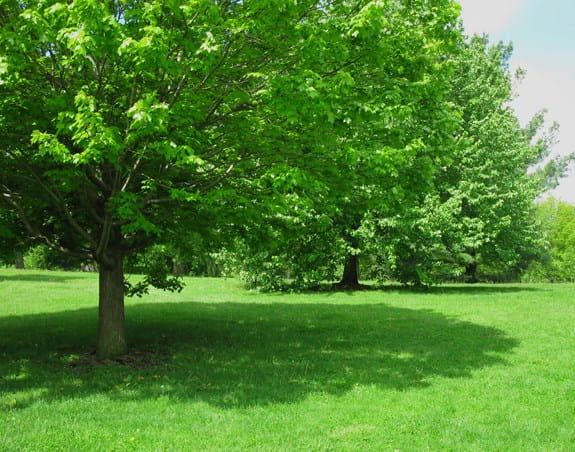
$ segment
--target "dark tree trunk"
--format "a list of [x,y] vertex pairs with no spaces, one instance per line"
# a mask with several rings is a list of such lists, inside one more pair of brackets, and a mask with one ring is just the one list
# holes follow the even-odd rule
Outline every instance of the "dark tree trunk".
[[465,281],[468,283],[475,283],[479,282],[479,281],[477,277],[477,269],[478,265],[476,261],[466,266],[465,275]]
[[24,260],[24,253],[21,251],[15,251],[15,259],[14,261],[16,270],[17,269],[25,269]]
[[127,349],[125,334],[124,299],[124,289],[123,256],[121,252],[117,252],[107,256],[106,263],[100,263],[99,270],[99,321],[97,351],[98,358],[109,358],[121,355],[126,353]]
[[348,288],[360,288],[361,286],[359,282],[359,255],[348,254],[345,261],[343,276],[341,280],[338,284],[338,286]]

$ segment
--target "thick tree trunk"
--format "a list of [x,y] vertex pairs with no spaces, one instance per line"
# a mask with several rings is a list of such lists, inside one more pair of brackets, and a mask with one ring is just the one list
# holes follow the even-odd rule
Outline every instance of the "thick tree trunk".
[[100,263],[99,270],[99,321],[97,351],[98,358],[109,358],[121,355],[126,353],[127,349],[125,334],[124,299],[124,289],[123,256],[121,253],[115,253],[115,255],[105,263]]
[[24,253],[21,251],[15,251],[15,259],[14,261],[16,270],[17,269],[25,269],[24,260]]
[[357,288],[361,287],[359,280],[359,255],[348,254],[345,262],[343,275],[341,280],[337,285],[341,287],[352,288]]

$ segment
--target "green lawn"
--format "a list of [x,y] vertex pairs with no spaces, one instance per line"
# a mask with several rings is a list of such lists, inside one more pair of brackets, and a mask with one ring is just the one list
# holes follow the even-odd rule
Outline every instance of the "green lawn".
[[190,279],[181,294],[154,293],[127,303],[128,335],[133,355],[119,363],[95,363],[92,354],[95,340],[97,276],[92,274],[0,270],[0,450],[270,450],[426,450],[575,451],[575,285],[447,286],[420,293],[394,289],[361,292],[271,295],[246,291],[234,280]]

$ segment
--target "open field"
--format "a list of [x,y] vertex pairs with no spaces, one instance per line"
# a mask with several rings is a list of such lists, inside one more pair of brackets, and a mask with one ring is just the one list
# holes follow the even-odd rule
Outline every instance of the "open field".
[[93,274],[0,270],[0,450],[343,450],[428,450],[575,451],[575,285],[446,286],[422,293],[394,289],[361,292],[271,295],[244,291],[235,280],[189,279],[181,294],[156,293],[127,301],[128,336],[134,355],[119,362],[95,363],[92,356],[96,327],[97,276]]

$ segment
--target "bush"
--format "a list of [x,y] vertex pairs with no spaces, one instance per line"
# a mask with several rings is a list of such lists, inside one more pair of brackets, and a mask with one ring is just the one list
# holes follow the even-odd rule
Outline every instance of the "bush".
[[82,262],[78,259],[58,252],[45,245],[36,245],[29,249],[24,256],[24,262],[25,268],[31,269],[54,270],[65,270],[69,271],[76,270],[80,270],[82,266]]

